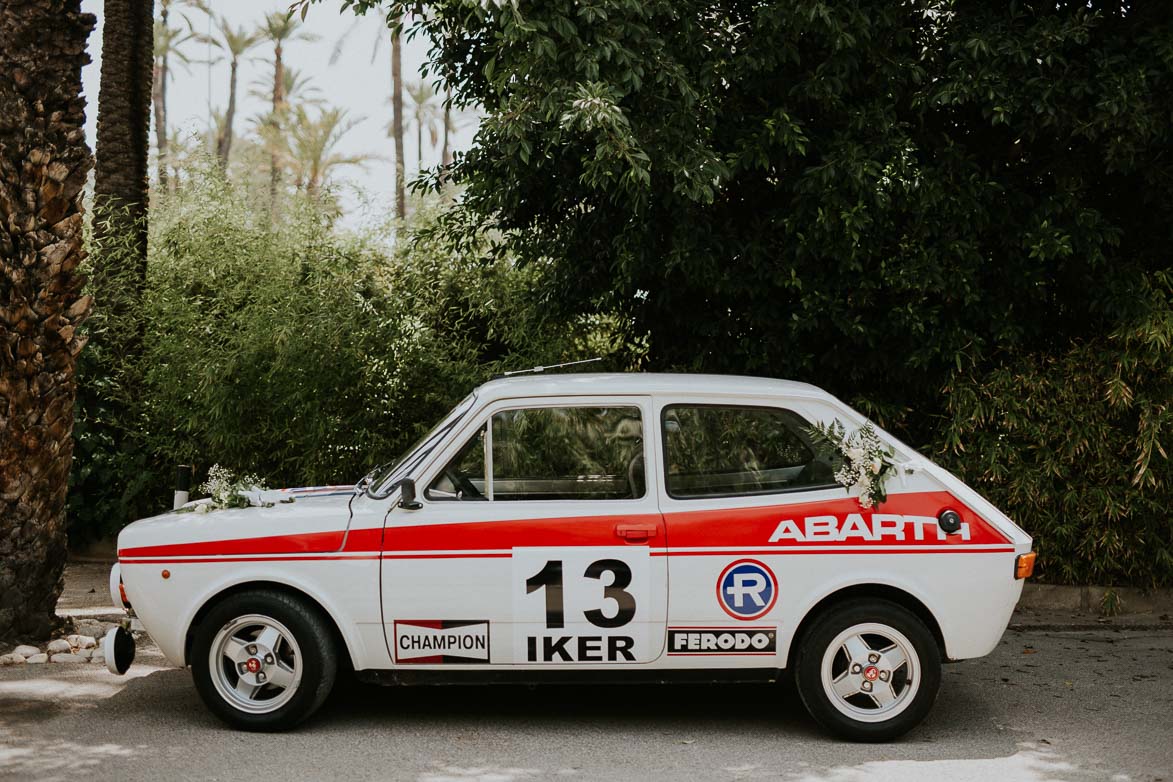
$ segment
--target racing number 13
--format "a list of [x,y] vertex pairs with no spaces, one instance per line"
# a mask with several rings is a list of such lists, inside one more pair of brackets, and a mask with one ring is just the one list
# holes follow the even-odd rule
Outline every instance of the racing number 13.
[[[583,573],[586,578],[601,579],[604,572],[610,572],[613,577],[611,584],[604,587],[604,598],[613,599],[619,609],[613,617],[606,616],[601,608],[584,611],[585,618],[593,625],[604,628],[615,628],[623,626],[631,621],[636,611],[636,602],[634,596],[626,590],[632,580],[631,568],[621,560],[611,559],[601,559],[590,564]],[[562,560],[549,560],[541,570],[526,580],[527,595],[545,588],[546,628],[564,628],[563,565]]]

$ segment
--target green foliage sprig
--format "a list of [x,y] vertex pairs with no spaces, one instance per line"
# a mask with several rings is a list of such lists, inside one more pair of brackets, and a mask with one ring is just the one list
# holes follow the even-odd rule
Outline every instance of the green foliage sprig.
[[894,471],[893,452],[885,446],[870,422],[850,433],[842,422],[837,419],[830,423],[819,422],[808,428],[807,432],[813,444],[841,460],[841,465],[834,475],[835,481],[849,490],[858,489],[860,493],[859,501],[862,508],[870,508],[885,501],[887,497],[885,483]]

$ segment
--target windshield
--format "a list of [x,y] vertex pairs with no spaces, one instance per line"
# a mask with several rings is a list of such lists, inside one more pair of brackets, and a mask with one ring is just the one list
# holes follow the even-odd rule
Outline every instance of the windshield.
[[379,499],[386,497],[393,491],[396,483],[405,477],[421,463],[462,419],[472,407],[475,401],[475,392],[460,402],[455,408],[432,429],[409,448],[404,453],[398,460],[377,468],[368,486],[367,492],[372,498]]

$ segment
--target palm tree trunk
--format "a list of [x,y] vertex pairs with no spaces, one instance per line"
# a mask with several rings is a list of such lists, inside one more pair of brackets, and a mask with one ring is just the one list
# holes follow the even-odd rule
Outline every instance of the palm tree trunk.
[[393,132],[395,152],[395,170],[396,216],[400,219],[405,219],[406,214],[404,147],[403,98],[401,35],[399,31],[399,24],[402,20],[398,20],[392,31],[391,59],[392,75]]
[[111,382],[89,386],[82,395],[80,409],[99,407],[103,412],[89,426],[100,428],[103,436],[125,448],[128,431],[123,424],[127,398],[139,389],[138,359],[142,344],[141,295],[146,282],[149,175],[149,143],[153,72],[153,0],[105,0],[97,132],[94,192],[93,249],[95,257],[90,289],[99,303],[98,316],[89,331],[103,345],[93,372]]
[[157,157],[156,164],[158,182],[161,190],[166,190],[168,186],[168,175],[166,167],[167,151],[167,135],[165,86],[166,82],[166,58],[161,58],[155,64],[153,69],[152,90]]
[[[167,191],[169,186],[167,167],[168,143],[166,112],[166,87],[168,76],[168,60],[166,50],[155,64],[152,83],[153,87],[152,92],[154,107],[157,157],[157,176],[161,191]],[[163,0],[161,12],[162,28],[167,29],[169,0]]]
[[417,134],[417,172],[422,171],[422,122],[418,114],[416,118]]
[[442,166],[449,166],[453,161],[450,144],[451,114],[452,91],[450,86],[446,88],[444,107],[442,153],[441,160]]
[[[124,293],[135,299],[146,279],[149,135],[153,74],[153,0],[105,0],[101,74],[96,143],[94,244],[97,249],[94,284],[101,294],[99,298],[107,312]],[[103,281],[124,277],[131,289],[126,291],[104,290]]]
[[[282,125],[282,116],[285,106],[284,81],[283,48],[281,42],[277,40],[274,51],[274,81],[272,93],[272,121],[279,131]],[[281,175],[277,153],[275,149],[270,151],[270,208],[271,216],[275,217],[277,209],[277,198]]]
[[6,0],[0,13],[0,215],[0,359],[0,553],[0,639],[45,637],[58,623],[54,610],[62,588],[66,549],[65,505],[71,460],[76,358],[86,341],[77,331],[90,309],[90,298],[80,296],[83,280],[76,270],[84,258],[82,193],[92,161],[84,136],[85,101],[82,95],[81,68],[88,60],[85,43],[96,22],[94,15],[80,12],[80,0]]
[[238,70],[238,59],[234,55],[230,64],[230,85],[228,102],[224,119],[224,125],[217,143],[217,155],[222,170],[226,172],[233,138],[233,130],[236,101]]

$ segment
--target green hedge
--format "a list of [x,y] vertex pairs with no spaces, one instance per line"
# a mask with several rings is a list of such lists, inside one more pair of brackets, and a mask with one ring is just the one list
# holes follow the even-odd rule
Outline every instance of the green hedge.
[[1055,583],[1130,584],[1145,587],[1173,585],[1173,472],[1168,446],[1173,428],[1173,273],[1155,273],[1141,299],[1147,303],[1146,313],[1103,339],[1080,341],[1057,353],[1010,357],[985,375],[958,374],[946,390],[949,419],[943,426],[939,448],[948,466],[1010,515],[1036,539],[1040,578]]
[[[530,294],[542,270],[538,267],[518,268],[507,258],[487,263],[481,250],[458,255],[427,238],[391,243],[392,224],[357,233],[337,230],[314,201],[286,204],[278,222],[211,170],[189,178],[174,195],[152,206],[148,279],[141,298],[142,357],[111,357],[102,335],[128,325],[105,320],[100,301],[90,327],[94,339],[83,354],[69,523],[75,542],[107,535],[134,519],[167,508],[176,464],[193,463],[201,480],[211,463],[262,475],[273,486],[355,482],[373,463],[394,458],[465,394],[499,370],[603,353],[619,368],[628,360],[614,320],[603,316],[551,322]],[[436,209],[424,206],[407,232],[431,224]]]

